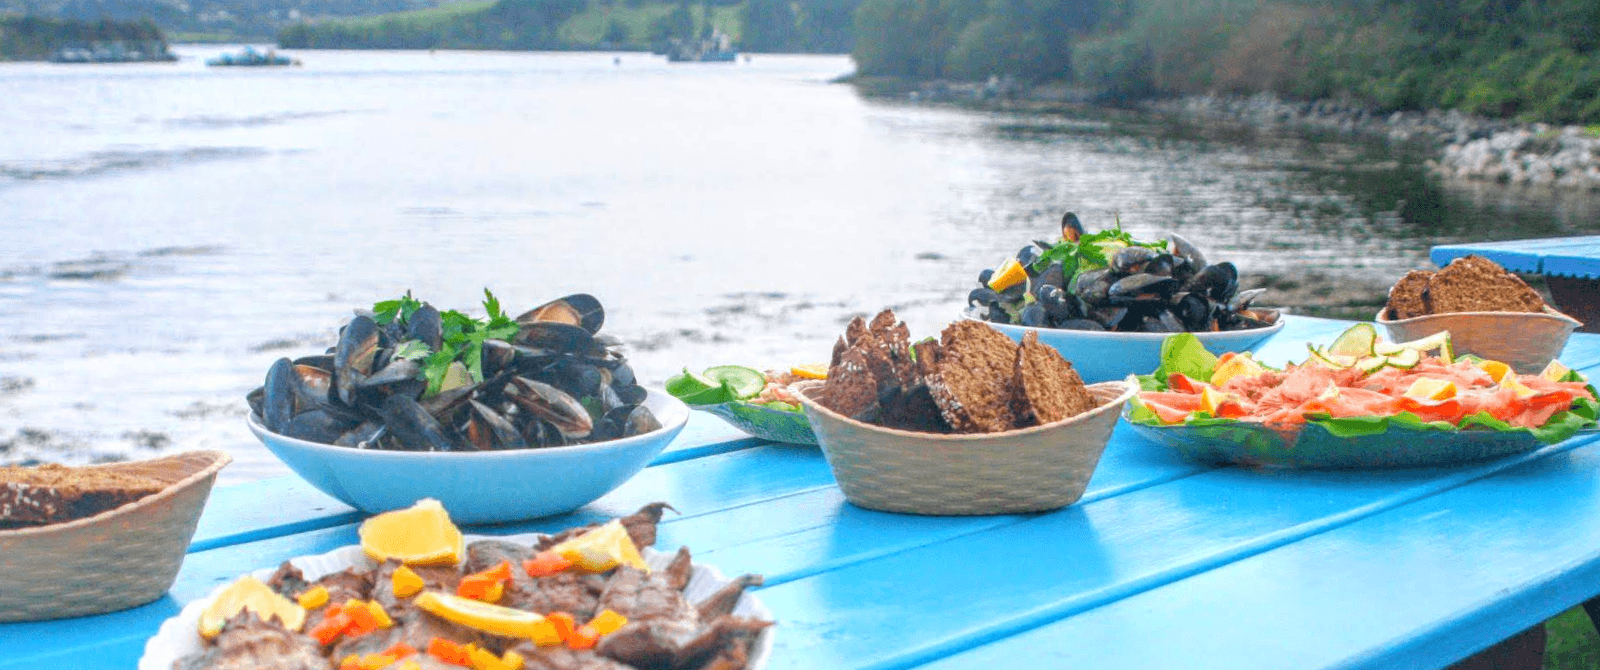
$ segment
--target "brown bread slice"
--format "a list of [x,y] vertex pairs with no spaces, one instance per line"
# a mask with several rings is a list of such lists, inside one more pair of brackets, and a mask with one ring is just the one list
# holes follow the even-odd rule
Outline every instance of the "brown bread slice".
[[995,329],[977,321],[963,320],[949,324],[941,334],[938,372],[927,379],[928,387],[945,420],[955,433],[1001,432],[1017,426],[1013,405],[1016,344]]
[[1017,351],[1014,384],[1016,391],[1016,413],[1019,427],[1052,423],[1093,409],[1097,403],[1069,362],[1055,348],[1037,343],[1037,331],[1026,332]]
[[1430,279],[1428,286],[1428,300],[1432,313],[1479,312],[1539,312],[1545,304],[1539,294],[1519,278],[1492,261],[1479,256],[1470,255],[1453,261]]
[[1426,293],[1430,280],[1437,272],[1430,270],[1414,270],[1404,276],[1390,289],[1387,306],[1389,318],[1395,320],[1412,318],[1430,313]]
[[842,415],[864,421],[873,421],[878,413],[878,381],[868,365],[865,355],[861,349],[852,347],[843,354],[839,364],[830,367],[823,393],[815,397],[816,401]]
[[160,480],[98,468],[76,468],[53,464],[34,467],[0,467],[0,523],[11,527],[58,523],[91,516],[160,492],[168,485]]

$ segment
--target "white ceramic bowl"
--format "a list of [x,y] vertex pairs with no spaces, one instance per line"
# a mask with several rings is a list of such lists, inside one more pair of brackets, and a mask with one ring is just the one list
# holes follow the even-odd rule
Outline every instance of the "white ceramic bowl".
[[[1125,379],[1130,374],[1150,374],[1159,367],[1161,346],[1168,333],[1135,333],[1091,331],[1028,327],[985,322],[1019,343],[1027,330],[1037,330],[1039,342],[1053,347],[1072,364],[1084,382],[1088,384]],[[1214,354],[1251,351],[1284,327],[1285,321],[1281,318],[1271,327],[1248,330],[1192,333]],[[963,318],[975,318],[964,312]]]
[[548,516],[574,510],[610,492],[639,472],[677,436],[688,420],[689,407],[663,391],[650,389],[644,405],[654,413],[663,428],[637,436],[598,443],[571,446],[484,452],[417,452],[357,449],[310,442],[268,432],[252,413],[247,420],[251,431],[294,472],[325,493],[363,511],[375,513],[408,507],[423,498],[439,499],[455,521],[468,524],[504,522]]

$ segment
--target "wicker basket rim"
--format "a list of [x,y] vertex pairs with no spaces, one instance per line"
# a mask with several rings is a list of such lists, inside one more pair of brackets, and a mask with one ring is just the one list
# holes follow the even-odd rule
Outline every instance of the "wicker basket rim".
[[179,480],[170,484],[159,492],[95,515],[74,520],[64,523],[9,530],[0,530],[0,540],[55,533],[69,532],[104,522],[111,517],[129,514],[141,508],[153,505],[172,497],[215,474],[233,459],[225,452],[213,450],[204,450],[181,453],[143,461],[115,463],[87,466],[93,468],[114,469],[131,465],[136,463],[142,466],[169,461],[180,463],[205,458],[210,459],[210,463]]
[[1541,312],[1454,312],[1424,315],[1405,319],[1391,320],[1384,317],[1388,310],[1386,305],[1376,315],[1375,322],[1381,325],[1406,325],[1433,320],[1440,320],[1448,318],[1465,317],[1531,318],[1541,320],[1551,320],[1563,323],[1573,328],[1581,327],[1583,323],[1574,318],[1559,311],[1546,304]]
[[845,424],[872,432],[950,443],[971,442],[1013,437],[1056,429],[1076,423],[1083,422],[1106,411],[1118,411],[1138,390],[1138,386],[1125,380],[1116,380],[1087,385],[1088,391],[1105,401],[1092,410],[1054,422],[1023,428],[991,433],[945,434],[903,430],[862,422],[835,412],[810,398],[805,391],[821,387],[825,382],[817,380],[794,383],[790,387],[808,410],[815,411]]

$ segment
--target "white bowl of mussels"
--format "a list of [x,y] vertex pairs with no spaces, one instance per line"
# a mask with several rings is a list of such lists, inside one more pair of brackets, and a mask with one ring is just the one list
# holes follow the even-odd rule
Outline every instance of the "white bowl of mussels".
[[[498,305],[489,308],[490,318],[470,320],[455,311],[442,314],[424,303],[378,303],[374,312],[360,313],[343,328],[331,354],[278,360],[269,371],[264,384],[250,394],[249,428],[276,457],[316,488],[364,512],[375,513],[408,507],[424,497],[438,499],[456,520],[467,524],[507,522],[566,513],[606,495],[642,470],[676,437],[688,421],[689,407],[662,390],[639,387],[613,339],[599,334],[604,312],[594,297],[581,293],[550,302],[515,318],[494,318]],[[479,342],[479,348],[454,361],[432,354],[450,350],[452,337]],[[490,329],[496,337],[460,338],[461,330]],[[482,358],[469,366],[472,352]]]
[[1060,238],[1053,242],[1036,241],[996,267],[982,271],[961,315],[965,318],[984,321],[1018,342],[1028,330],[1037,330],[1039,341],[1056,349],[1072,363],[1086,384],[1119,380],[1131,374],[1148,374],[1159,368],[1161,343],[1170,333],[1191,332],[1214,353],[1249,351],[1284,327],[1280,310],[1258,307],[1254,303],[1265,289],[1239,290],[1239,270],[1230,262],[1209,263],[1199,248],[1175,233],[1151,242],[1140,241],[1118,228],[1088,234],[1073,212],[1063,216]]

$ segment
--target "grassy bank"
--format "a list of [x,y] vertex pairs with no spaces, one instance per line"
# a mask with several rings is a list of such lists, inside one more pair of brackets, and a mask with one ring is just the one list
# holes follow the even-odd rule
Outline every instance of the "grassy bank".
[[[586,0],[471,0],[429,9],[348,19],[328,20],[291,27],[280,34],[280,45],[287,48],[458,48],[481,49],[598,49],[647,50],[661,37],[663,26],[672,22],[674,12],[683,12],[679,3],[645,2],[635,6]],[[738,39],[741,33],[740,5],[713,7],[708,18],[711,26]],[[688,23],[697,34],[707,18],[698,7],[688,12]]]

